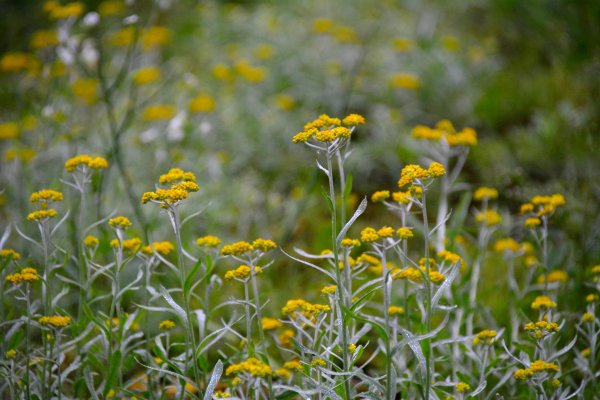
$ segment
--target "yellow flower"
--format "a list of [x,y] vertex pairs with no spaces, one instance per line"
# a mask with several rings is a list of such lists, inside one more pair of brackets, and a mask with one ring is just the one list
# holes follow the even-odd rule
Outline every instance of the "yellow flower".
[[185,181],[193,182],[197,181],[195,175],[191,172],[187,172],[179,168],[171,168],[167,174],[160,175],[159,182],[162,184],[172,183],[182,181],[187,182]]
[[527,204],[522,204],[520,208],[520,213],[523,214],[529,213],[533,211],[534,207],[533,204],[529,203],[525,203]]
[[525,220],[524,224],[526,228],[533,229],[540,225],[541,224],[541,220],[539,218],[535,217],[530,217]]
[[411,40],[407,38],[395,38],[393,41],[393,46],[395,51],[398,52],[408,52],[412,50],[414,46],[414,42]]
[[559,332],[560,328],[559,328],[558,324],[544,320],[540,321],[526,323],[523,329],[533,335],[533,337],[537,339],[541,339],[545,336],[552,333]]
[[201,95],[192,99],[189,103],[189,111],[193,113],[212,112],[215,108],[215,100],[211,96],[205,95]]
[[255,358],[251,357],[244,361],[230,366],[226,370],[226,375],[236,375],[244,373],[247,373],[253,376],[258,377],[264,378],[273,374],[271,367],[259,360]]
[[120,47],[124,47],[128,46],[132,44],[135,36],[135,30],[133,26],[129,26],[115,32],[110,38],[110,43],[114,46]]
[[159,325],[159,329],[166,330],[170,330],[176,327],[176,323],[170,320],[163,320]]
[[585,322],[590,322],[595,320],[595,316],[591,313],[589,312],[585,312],[582,318],[582,320]]
[[175,108],[170,105],[159,104],[148,106],[143,110],[142,116],[143,120],[150,122],[157,121],[165,120],[173,118],[175,115]]
[[89,235],[84,238],[83,243],[86,247],[93,248],[97,247],[99,243],[99,239],[96,237],[92,235]]
[[384,226],[377,231],[377,235],[381,238],[385,238],[392,237],[394,234],[394,230],[393,228],[388,226]]
[[567,273],[564,271],[553,271],[546,275],[542,275],[538,277],[537,282],[539,284],[543,284],[547,282],[567,282],[569,277]]
[[343,238],[340,243],[342,247],[356,247],[360,246],[361,242],[359,240],[350,238]]
[[261,321],[262,329],[265,331],[270,330],[274,330],[278,328],[282,327],[282,323],[276,319],[273,318],[263,317]]
[[455,387],[457,392],[460,393],[462,393],[470,390],[471,388],[472,387],[468,384],[463,382],[459,382]]
[[313,22],[313,31],[316,33],[328,33],[332,31],[334,27],[334,23],[331,19],[325,18],[316,18]]
[[361,231],[361,241],[365,243],[368,243],[376,241],[379,239],[379,235],[375,229],[371,227],[367,227]]
[[596,294],[588,294],[586,297],[586,302],[591,303],[599,300],[599,296]]
[[71,318],[67,316],[60,316],[57,315],[53,316],[43,316],[38,319],[38,322],[42,325],[49,325],[53,327],[65,327],[71,322]]
[[342,123],[346,126],[354,126],[361,125],[365,123],[365,118],[362,116],[358,114],[348,114],[342,121]]
[[238,74],[244,79],[249,82],[254,83],[263,81],[266,77],[266,69],[259,67],[252,66],[248,62],[244,60],[239,60],[235,65],[235,69]]
[[550,363],[542,360],[536,360],[531,364],[530,369],[533,373],[537,373],[547,371],[552,371],[557,372],[559,371],[559,367],[554,363]]
[[429,165],[429,167],[427,171],[429,176],[433,178],[439,177],[445,175],[446,172],[444,167],[441,163],[435,162],[434,162]]
[[17,354],[15,349],[10,349],[5,353],[5,357],[8,359],[14,359],[16,357],[16,353]]
[[139,69],[133,73],[133,82],[137,85],[145,85],[153,82],[160,78],[161,74],[160,68],[156,67],[145,67]]
[[475,338],[473,340],[473,344],[476,345],[483,343],[488,344],[492,344],[498,333],[494,330],[484,330],[480,332],[479,332]]
[[324,359],[320,358],[316,358],[311,362],[311,366],[316,367],[326,367],[327,363]]
[[356,351],[357,347],[356,344],[352,343],[348,344],[348,351],[352,354]]
[[[279,340],[280,344],[284,347],[291,347],[292,343],[291,339],[295,336],[295,332],[293,330],[289,329],[285,329],[279,336]],[[285,365],[284,363],[284,367],[290,369],[294,369],[287,366],[287,362]]]
[[[231,280],[236,279],[243,280],[247,278],[251,275],[251,270],[249,266],[245,265],[242,265],[237,268],[233,270],[227,271],[224,276],[224,280]],[[262,269],[256,265],[254,268],[254,273],[257,274],[262,273]]]
[[93,169],[104,169],[108,168],[108,162],[105,158],[101,157],[93,157],[86,154],[82,154],[69,159],[65,163],[65,168],[67,172],[74,172],[78,166],[83,166],[83,170],[84,172],[86,167]]
[[171,34],[168,28],[160,26],[153,26],[143,31],[141,37],[142,47],[144,51],[148,51],[165,44],[169,42]]
[[283,366],[283,368],[290,370],[298,371],[302,371],[303,368],[301,363],[297,360],[290,360],[292,361],[285,362]]
[[5,278],[7,282],[14,284],[19,284],[23,282],[27,282],[28,283],[36,281],[40,279],[36,269],[29,267],[23,269],[19,272],[14,274],[9,275]]
[[255,57],[261,60],[265,60],[269,59],[273,56],[274,52],[274,51],[273,47],[267,44],[261,44],[256,48],[254,49],[254,53]]
[[398,186],[401,188],[408,185],[413,183],[417,180],[421,180],[429,177],[428,171],[415,164],[409,164],[402,169],[401,174],[400,180],[398,182]]
[[475,130],[471,128],[464,128],[463,130],[454,134],[448,135],[446,136],[446,140],[450,146],[454,147],[455,146],[473,146],[477,145],[477,134]]
[[294,108],[296,104],[296,101],[292,96],[284,94],[280,94],[275,97],[275,103],[279,109],[287,111],[290,110]]
[[267,252],[271,250],[276,248],[277,246],[275,242],[271,240],[260,238],[258,238],[253,241],[252,245],[253,249],[257,249],[262,251],[263,252]]
[[476,216],[476,220],[478,223],[482,223],[488,226],[493,226],[497,225],[501,223],[502,219],[499,213],[495,211],[491,210],[488,210],[484,212],[479,212]]
[[282,368],[280,368],[276,370],[275,373],[278,377],[285,379],[287,379],[291,377],[291,373],[288,369]]
[[330,285],[322,288],[321,293],[324,294],[329,295],[333,295],[335,294],[337,289],[337,285]]
[[389,198],[390,196],[390,192],[387,190],[380,190],[382,191],[377,191],[371,195],[371,201],[375,203],[377,202],[381,202]]
[[42,30],[34,33],[31,39],[30,44],[33,49],[38,49],[55,46],[59,44],[59,40],[57,32],[52,30]]
[[481,201],[485,199],[494,199],[498,198],[498,193],[497,189],[486,187],[479,187],[474,193],[474,199],[478,201]]
[[0,71],[7,72],[17,72],[28,69],[32,64],[33,60],[31,56],[28,54],[20,52],[9,52],[4,54],[0,60]]
[[459,263],[464,266],[464,261],[461,256],[455,253],[445,250],[440,250],[442,251],[438,252],[438,257],[442,259],[444,261],[446,261],[453,265]]
[[12,249],[5,248],[5,249],[0,250],[0,259],[3,260],[18,260],[22,257],[19,253]]
[[511,238],[505,238],[503,239],[499,239],[494,243],[494,247],[493,247],[495,252],[502,253],[506,252],[517,253],[521,248],[521,247],[518,242]]
[[98,82],[96,79],[88,78],[82,78],[76,80],[72,83],[71,87],[73,94],[81,100],[88,105],[94,104],[97,100]]
[[33,203],[39,202],[43,204],[41,208],[45,208],[44,204],[52,202],[56,202],[61,201],[65,198],[61,192],[49,189],[43,189],[38,191],[31,194],[30,198],[30,202]]
[[52,19],[66,19],[72,17],[78,17],[82,15],[85,8],[83,3],[79,2],[73,2],[63,5],[57,4],[49,9],[49,17]]
[[232,74],[231,69],[229,66],[222,64],[218,64],[213,67],[212,72],[213,76],[218,79],[224,81],[231,80],[232,78]]
[[5,123],[0,123],[0,140],[5,140],[14,139],[18,137],[20,132],[19,131],[19,127],[17,123],[15,122],[3,122]]
[[447,50],[451,52],[459,51],[460,47],[460,43],[458,39],[454,36],[450,35],[446,35],[441,38],[442,46]]
[[392,197],[393,201],[404,205],[409,204],[412,197],[412,194],[409,192],[397,191],[399,192],[394,192],[392,193]]
[[417,75],[410,73],[396,73],[391,77],[390,82],[393,87],[401,89],[414,90],[418,89],[421,84],[419,77]]
[[221,243],[221,239],[215,236],[209,235],[205,236],[204,236],[197,239],[196,243],[200,246],[212,247],[216,247]]
[[388,309],[388,314],[391,316],[395,316],[404,314],[405,311],[403,307],[399,306],[389,306]]
[[533,375],[533,372],[529,369],[519,369],[514,372],[513,377],[517,380],[525,380],[529,378]]
[[29,221],[44,221],[57,215],[57,213],[55,209],[45,209],[36,211],[33,212],[28,214],[27,219]]
[[116,229],[127,230],[132,224],[128,218],[123,216],[117,216],[117,217],[110,219],[108,223],[112,227]]
[[214,392],[214,397],[217,398],[230,398],[231,396],[231,394],[227,391],[221,391],[219,390]]
[[556,308],[557,304],[547,296],[537,296],[534,301],[531,305],[532,310],[533,309],[548,308]]
[[221,255],[240,255],[254,250],[254,247],[249,243],[244,241],[240,241],[235,243],[223,246],[221,250]]
[[288,300],[286,304],[282,309],[282,313],[288,315],[292,315],[292,317],[294,313],[300,313],[305,317],[309,319],[314,317],[322,313],[332,311],[328,305],[316,304],[312,304],[304,300],[300,299],[295,300]]
[[115,0],[104,0],[98,7],[98,14],[102,16],[108,16],[117,15],[121,14],[125,12],[125,5],[123,1]]
[[[155,252],[165,256],[171,253],[175,249],[172,243],[168,241],[163,241],[161,242],[154,242],[153,241],[152,246],[145,246],[142,248],[142,252],[148,255],[152,255]],[[154,252],[153,250],[152,248],[154,248]]]
[[[133,252],[137,251],[140,248],[141,244],[141,239],[137,238],[133,238],[131,239],[123,240],[121,243],[122,249],[126,251]],[[110,242],[110,246],[114,248],[118,248],[119,246],[119,241],[118,239],[114,239]]]

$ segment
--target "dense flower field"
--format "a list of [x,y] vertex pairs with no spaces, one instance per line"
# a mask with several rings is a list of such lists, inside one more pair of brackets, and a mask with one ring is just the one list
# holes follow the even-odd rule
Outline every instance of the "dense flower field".
[[[0,54],[0,153],[0,389],[0,398],[22,399],[418,399],[597,399],[600,355],[600,322],[595,308],[600,298],[600,253],[594,157],[585,152],[597,144],[593,90],[555,71],[551,78],[577,88],[556,96],[558,111],[541,106],[529,127],[518,126],[521,96],[507,93],[501,71],[509,65],[501,48],[505,37],[451,29],[456,15],[474,13],[471,2],[454,11],[433,3],[383,1],[377,7],[359,2],[238,3],[154,1],[49,2],[35,8],[35,30],[4,22],[14,42]],[[555,140],[565,126],[581,135]]]

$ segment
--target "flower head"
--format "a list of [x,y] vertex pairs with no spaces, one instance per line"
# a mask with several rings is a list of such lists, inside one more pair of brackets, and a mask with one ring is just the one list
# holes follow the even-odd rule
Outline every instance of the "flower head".
[[71,318],[67,316],[63,316],[56,315],[52,316],[43,316],[38,319],[38,321],[41,325],[45,325],[57,328],[65,327],[71,322]]
[[115,229],[126,230],[130,227],[132,226],[132,224],[128,218],[123,216],[118,216],[109,220],[109,225]]

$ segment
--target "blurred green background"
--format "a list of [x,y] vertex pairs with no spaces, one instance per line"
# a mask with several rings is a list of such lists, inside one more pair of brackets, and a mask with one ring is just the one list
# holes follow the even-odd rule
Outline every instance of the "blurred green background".
[[[513,0],[425,1],[167,1],[133,2],[116,15],[101,15],[97,26],[84,21],[102,5],[100,1],[85,1],[85,13],[76,20],[56,21],[49,19],[39,1],[0,1],[0,54],[17,51],[33,53],[40,65],[29,70],[0,74],[0,122],[18,121],[23,128],[16,139],[0,139],[2,203],[0,225],[15,223],[27,231],[28,194],[43,187],[62,188],[68,200],[60,208],[77,207],[77,196],[59,182],[66,177],[63,161],[78,153],[110,154],[113,148],[105,105],[100,99],[89,105],[73,94],[72,85],[77,79],[93,77],[100,62],[109,81],[116,79],[128,50],[110,44],[110,38],[123,27],[126,16],[137,15],[140,29],[155,25],[169,28],[169,41],[154,50],[135,52],[125,78],[113,87],[117,118],[125,118],[130,107],[135,112],[119,140],[129,184],[112,162],[103,182],[93,182],[98,201],[93,212],[135,215],[125,187],[138,198],[170,167],[177,166],[195,172],[202,190],[185,206],[184,214],[206,207],[204,213],[185,228],[188,248],[199,235],[215,234],[227,241],[271,237],[287,251],[297,246],[316,252],[328,247],[328,210],[319,192],[325,183],[308,148],[291,144],[291,137],[322,112],[337,117],[350,112],[364,114],[368,123],[358,129],[347,168],[353,175],[356,200],[380,188],[393,189],[402,165],[423,160],[422,144],[411,139],[410,130],[417,124],[431,125],[445,117],[459,128],[469,126],[478,130],[479,144],[471,152],[461,179],[465,191],[483,184],[498,188],[503,212],[517,213],[519,204],[535,194],[564,193],[568,205],[552,219],[553,265],[562,265],[574,279],[568,290],[577,290],[584,278],[584,269],[600,261],[600,156],[600,2],[594,0],[525,2]],[[317,277],[279,256],[275,285],[290,297],[302,294]],[[142,66],[160,66],[163,77],[148,88],[140,88],[133,104],[131,97],[131,73]],[[151,206],[138,211],[148,223],[151,241],[171,238],[166,218]],[[167,103],[177,108],[177,116],[169,121],[149,122],[141,118],[144,104]],[[31,39],[38,30],[59,29],[60,45],[31,51]],[[389,213],[372,204],[358,226],[390,222]],[[188,101],[199,94],[213,99],[214,107],[199,114],[188,111]],[[503,234],[523,238],[523,229],[507,220]],[[71,54],[74,60],[56,77],[50,68]],[[139,217],[134,220],[136,234],[143,236]],[[483,274],[494,275],[493,264]],[[34,118],[35,127],[23,127]]]

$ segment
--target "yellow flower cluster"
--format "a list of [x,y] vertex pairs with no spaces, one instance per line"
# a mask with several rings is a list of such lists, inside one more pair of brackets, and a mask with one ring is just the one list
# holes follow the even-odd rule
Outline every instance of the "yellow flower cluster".
[[527,218],[524,222],[524,226],[529,229],[534,229],[541,224],[541,220],[537,217],[529,217],[531,218]]
[[57,213],[55,209],[46,209],[42,210],[38,210],[28,214],[27,219],[29,221],[40,221],[42,222],[57,215]]
[[12,359],[16,357],[17,353],[15,349],[10,349],[5,353],[5,357],[8,359]]
[[[529,202],[522,205],[520,209],[521,214],[530,214],[532,213],[539,217],[552,214],[557,208],[566,204],[566,200],[562,194],[555,194],[547,196],[534,196]],[[530,217],[525,222],[526,227],[533,228],[540,224],[533,222],[535,217]]]
[[419,88],[421,84],[420,80],[418,76],[414,74],[405,72],[395,73],[390,79],[390,85],[396,88],[411,90],[415,90]]
[[[231,280],[236,279],[243,280],[247,278],[251,275],[251,268],[246,265],[242,265],[237,268],[232,270],[227,271],[224,276],[224,280]],[[257,274],[262,273],[262,269],[256,265],[254,268],[254,273]]]
[[212,247],[216,247],[221,243],[221,239],[215,236],[211,235],[207,235],[202,237],[201,237],[196,240],[197,245],[201,246]]
[[142,47],[144,51],[148,51],[160,46],[162,46],[169,42],[171,34],[168,28],[161,26],[153,26],[143,30],[141,35]]
[[221,255],[239,255],[253,251],[254,249],[253,245],[245,241],[240,241],[228,245],[224,245],[221,250]]
[[163,320],[159,325],[159,329],[166,330],[170,330],[174,328],[175,328],[176,324],[171,320]]
[[275,242],[268,239],[258,238],[253,241],[252,245],[253,249],[262,251],[263,252],[267,252],[276,248],[277,246]]
[[559,367],[555,363],[551,363],[541,360],[537,360],[532,363],[530,367],[525,369],[518,369],[513,375],[515,379],[520,380],[525,380],[531,377],[535,374],[544,372],[549,371],[559,372]]
[[500,253],[515,253],[522,249],[518,242],[511,238],[504,238],[502,239],[498,239],[494,244],[493,248],[495,252]]
[[151,202],[159,203],[164,208],[168,208],[169,206],[178,204],[179,202],[188,198],[190,192],[196,192],[201,188],[195,182],[196,179],[194,174],[190,172],[186,172],[178,168],[173,168],[166,174],[160,175],[159,182],[162,184],[173,183],[169,189],[158,189],[153,192],[145,192],[142,196],[141,202],[144,204]]
[[324,359],[320,358],[316,358],[312,360],[311,365],[311,366],[316,367],[326,367],[327,363]]
[[54,190],[48,189],[44,189],[39,191],[32,193],[30,197],[30,203],[34,203],[38,202],[41,203],[41,208],[47,208],[48,203],[61,201],[65,198],[62,193]]
[[283,368],[290,370],[298,371],[302,371],[303,368],[301,363],[297,360],[290,360],[292,361],[285,362],[283,366]]
[[485,187],[479,187],[479,188],[475,190],[473,197],[475,200],[479,201],[498,198],[498,190],[493,188]]
[[588,294],[586,297],[586,302],[591,303],[599,300],[600,298],[600,296],[596,294]]
[[415,164],[410,164],[404,167],[401,172],[401,176],[398,182],[398,186],[401,188],[419,181],[429,178],[434,178],[439,177],[445,174],[445,169],[443,165],[437,162],[430,163],[430,167],[426,170],[419,166]]
[[126,230],[133,225],[132,224],[131,222],[127,217],[123,216],[118,216],[109,220],[109,226],[110,226],[116,229]]
[[371,227],[367,227],[361,231],[361,241],[365,243],[375,242],[380,239],[389,238],[394,236],[395,232],[394,228],[388,226],[384,226],[377,230]]
[[99,245],[99,239],[96,237],[92,235],[89,235],[84,238],[83,243],[86,247],[90,248],[94,248]]
[[[123,250],[130,252],[136,252],[141,246],[141,239],[137,238],[133,238],[131,239],[127,239],[122,241],[121,244]],[[118,239],[115,239],[111,240],[110,245],[113,248],[119,248],[119,244],[120,244]]]
[[3,122],[5,123],[0,123],[0,139],[4,140],[13,139],[17,138],[19,135],[19,127],[17,123],[15,122]]
[[3,260],[18,260],[22,257],[19,253],[12,249],[4,249],[0,250],[0,259]]
[[322,313],[332,311],[328,305],[317,304],[313,304],[306,301],[302,299],[297,299],[295,300],[288,300],[286,304],[282,309],[282,313],[286,315],[292,315],[292,319],[294,313],[298,313],[309,319],[310,319]]
[[30,44],[33,49],[40,49],[55,46],[59,44],[59,39],[57,31],[51,30],[42,30],[34,33],[30,41]]
[[458,382],[455,387],[457,392],[459,393],[463,393],[470,390],[471,388],[472,387],[468,384],[464,382]]
[[486,211],[477,213],[475,217],[476,222],[484,224],[489,227],[497,225],[501,223],[502,218],[498,212],[493,210],[488,210]]
[[524,330],[532,334],[535,339],[540,339],[549,334],[555,332],[559,332],[559,327],[556,323],[543,320],[542,321],[532,322],[527,323],[524,327]]
[[226,370],[226,375],[236,375],[244,373],[250,374],[252,376],[264,378],[273,374],[271,367],[259,360],[255,358],[251,357],[244,361],[230,366]]
[[214,111],[215,107],[215,100],[211,96],[205,95],[200,95],[190,100],[188,107],[190,112],[194,113],[209,112]]
[[337,285],[329,285],[322,288],[321,293],[327,295],[332,295],[336,293],[337,289]]
[[99,85],[98,80],[91,78],[80,78],[82,79],[77,79],[71,84],[71,88],[74,95],[81,100],[84,104],[89,105],[93,104],[97,101],[97,97],[98,89]]
[[414,235],[411,229],[406,227],[400,227],[396,232],[397,236],[401,239],[410,239],[414,237]]
[[162,241],[160,242],[153,242],[151,246],[144,246],[141,251],[145,254],[150,255],[154,254],[155,251],[160,254],[165,256],[171,253],[175,249],[172,243],[168,241]]
[[463,258],[459,255],[455,253],[446,250],[442,250],[438,252],[438,257],[444,261],[448,262],[453,265],[459,263],[460,263],[460,266],[464,266],[465,263]]
[[248,82],[253,83],[257,83],[265,80],[267,73],[267,69],[260,67],[251,65],[248,61],[241,59],[235,63],[234,68],[238,75],[242,78]]
[[125,12],[125,5],[123,1],[117,0],[106,0],[99,4],[98,9],[98,15],[104,16],[119,15]]
[[338,118],[333,118],[325,114],[324,114],[315,120],[306,124],[303,131],[295,135],[292,140],[294,143],[305,142],[312,138],[317,141],[327,143],[335,141],[339,139],[341,140],[350,138],[352,131],[350,128],[364,123],[364,117],[357,114],[350,114],[342,120]]
[[85,9],[84,3],[80,2],[73,2],[62,5],[57,1],[53,0],[49,0],[44,5],[44,11],[48,13],[51,19],[66,19],[72,17],[78,17],[82,15]]
[[156,104],[154,105],[148,106],[143,110],[142,117],[144,121],[150,122],[166,120],[170,119],[174,117],[176,112],[175,107],[171,105],[161,104]]
[[87,167],[93,169],[105,169],[108,167],[108,163],[106,159],[102,157],[93,157],[86,154],[82,154],[74,157],[66,161],[65,168],[67,172],[71,172],[75,171],[78,166],[82,166]]
[[217,398],[230,398],[231,396],[230,392],[226,391],[223,391],[219,390],[214,392],[214,397]]
[[457,132],[452,123],[448,119],[443,119],[436,124],[434,128],[421,125],[416,126],[412,131],[412,135],[415,139],[437,141],[444,140],[451,146],[473,146],[477,145],[477,132],[471,128],[465,128],[461,131]]
[[161,71],[160,68],[153,66],[149,67],[144,67],[139,69],[133,73],[133,81],[135,84],[140,86],[149,84],[159,79],[161,75]]
[[16,72],[24,70],[30,67],[33,61],[34,61],[31,56],[25,53],[19,52],[10,52],[4,54],[0,60],[0,71],[7,72]]
[[36,269],[29,267],[23,269],[19,272],[6,276],[6,281],[13,284],[19,284],[23,282],[27,282],[27,283],[36,281],[40,279]]
[[278,329],[278,328],[282,327],[282,323],[276,319],[275,318],[263,317],[261,321],[261,325],[263,330],[265,331]]
[[[401,279],[407,279],[411,281],[416,283],[420,283],[424,275],[425,267],[420,267],[421,270],[413,267],[408,267],[402,270],[396,270],[392,271],[392,277],[394,280]],[[433,283],[440,283],[445,279],[445,275],[437,271],[432,269],[429,273],[429,280]]]
[[43,316],[38,319],[38,322],[42,325],[47,325],[60,328],[61,327],[66,327],[71,322],[71,318],[67,316],[63,316],[55,315],[53,316]]
[[473,344],[476,345],[483,343],[488,344],[488,345],[492,344],[498,333],[494,330],[483,330],[477,334],[473,340]]
[[568,274],[564,271],[556,270],[558,271],[553,271],[546,275],[545,274],[538,277],[537,282],[539,284],[544,284],[547,282],[551,283],[552,282],[563,282],[561,283],[567,282],[569,278]]
[[291,347],[292,343],[292,339],[295,335],[294,331],[290,329],[285,329],[279,336],[279,340],[281,345],[285,347]]
[[373,193],[371,197],[371,201],[375,203],[378,202],[382,202],[386,200],[390,197],[390,191],[388,190],[381,190]]
[[360,246],[361,242],[357,239],[347,238],[343,238],[340,243],[342,247],[356,247]]
[[312,28],[314,33],[320,34],[324,34],[329,35],[341,43],[357,43],[359,39],[357,34],[352,27],[346,25],[340,24],[330,19],[321,17],[313,20],[313,24]]
[[549,308],[556,308],[557,304],[551,299],[547,296],[537,296],[533,302],[532,301],[531,307],[532,309]]
[[405,311],[403,307],[399,306],[389,306],[388,309],[388,314],[391,316],[395,316],[404,314]]
[[591,322],[595,320],[595,315],[589,312],[585,312],[582,318],[583,323],[584,322]]

